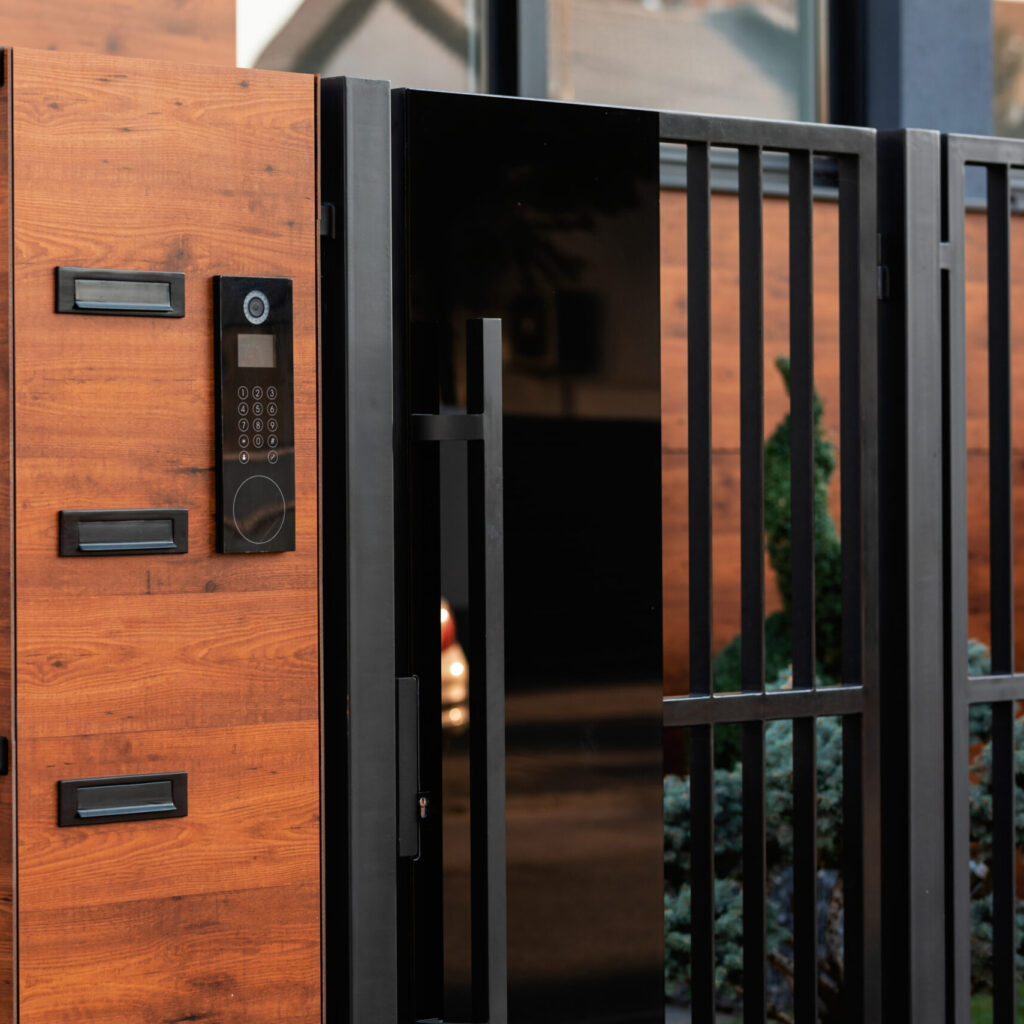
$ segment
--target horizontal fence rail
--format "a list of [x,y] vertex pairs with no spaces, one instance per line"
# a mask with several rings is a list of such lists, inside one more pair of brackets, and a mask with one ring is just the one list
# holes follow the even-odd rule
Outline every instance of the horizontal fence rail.
[[[766,1017],[766,830],[765,724],[776,719],[793,719],[794,1004],[797,1024],[818,1020],[817,806],[815,723],[822,716],[843,717],[844,922],[845,1007],[848,1021],[881,1021],[880,836],[879,763],[876,369],[877,223],[876,219],[876,134],[871,130],[662,113],[661,143],[687,146],[687,360],[689,559],[689,695],[664,698],[664,726],[689,729],[691,869],[691,997],[694,1022],[712,1022],[715,1014],[715,859],[714,726],[742,723],[743,1012],[745,1024],[762,1024]],[[738,152],[739,196],[741,555],[741,693],[714,694],[712,624],[711,254],[710,148],[727,147]],[[765,678],[763,160],[766,151],[788,155],[789,245],[792,603],[793,682],[790,690],[768,691]],[[813,183],[815,157],[830,157],[838,168],[842,518],[842,685],[818,685],[815,652]]]

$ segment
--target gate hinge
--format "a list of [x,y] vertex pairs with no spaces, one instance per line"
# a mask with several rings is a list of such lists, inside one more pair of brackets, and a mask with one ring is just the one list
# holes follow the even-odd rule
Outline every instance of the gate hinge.
[[950,242],[939,242],[939,257],[938,261],[940,270],[952,270],[952,248]]
[[326,202],[321,204],[320,211],[320,221],[319,230],[320,236],[332,239],[336,238],[336,226],[335,207],[333,203]]

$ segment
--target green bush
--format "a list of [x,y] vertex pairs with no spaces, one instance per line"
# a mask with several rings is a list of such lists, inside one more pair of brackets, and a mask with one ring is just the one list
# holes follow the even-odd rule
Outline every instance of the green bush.
[[[823,406],[816,392],[813,397],[814,447],[814,512],[815,534],[816,643],[819,678],[826,684],[841,677],[841,592],[842,570],[841,543],[828,507],[828,486],[836,467],[835,448],[826,438],[821,423]],[[783,602],[783,609],[768,616],[764,624],[766,680],[775,680],[792,662],[792,598],[790,466],[790,417],[788,413],[766,441],[764,458],[766,547]],[[718,653],[712,666],[715,692],[736,692],[742,687],[741,639],[738,635]],[[724,725],[715,729],[715,765],[727,768],[739,761],[742,731],[739,725]],[[781,358],[775,362],[788,391],[790,378],[789,359]]]
[[[714,770],[715,938],[717,996],[724,1009],[737,1004],[742,990],[742,886],[739,880],[742,852],[742,770],[739,766]],[[766,910],[767,948],[777,951],[774,966],[783,979],[792,974],[792,964],[784,949],[792,938],[781,922],[787,919],[788,908],[779,904],[775,882],[792,863],[793,828],[792,789],[792,722],[784,720],[769,723],[765,729],[766,848],[769,884]],[[666,995],[683,998],[689,986],[691,958],[690,877],[691,866],[690,781],[670,775],[664,779]],[[816,721],[819,870],[833,869],[838,881],[842,847],[842,727],[838,718],[821,718]],[[841,991],[841,952],[833,947],[823,958],[822,990],[826,997],[831,988]],[[785,670],[772,685],[780,687],[791,682]],[[841,908],[841,880],[838,893],[833,895]]]

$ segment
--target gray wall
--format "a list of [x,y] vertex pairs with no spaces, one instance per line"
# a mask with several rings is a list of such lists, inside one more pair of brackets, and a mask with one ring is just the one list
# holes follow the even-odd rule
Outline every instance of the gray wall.
[[992,125],[992,21],[991,0],[864,0],[866,47],[866,125],[884,130],[918,128],[989,135]]

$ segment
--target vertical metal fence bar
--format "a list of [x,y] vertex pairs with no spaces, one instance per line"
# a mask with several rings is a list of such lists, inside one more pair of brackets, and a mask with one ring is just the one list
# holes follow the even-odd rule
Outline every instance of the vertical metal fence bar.
[[470,687],[471,779],[472,1000],[474,1019],[494,1024],[507,1022],[505,796],[505,730],[502,411],[501,320],[473,319],[467,325],[467,413],[481,415],[485,433],[481,440],[468,442],[470,654],[474,672]]
[[991,638],[991,666],[993,674],[1008,674],[1013,672],[1013,506],[1012,479],[1010,309],[1010,202],[1009,169],[1005,164],[988,167],[987,247],[988,251],[988,354],[990,520],[989,527]]
[[[1010,313],[1010,190],[1008,165],[990,165],[987,170],[989,424],[991,668],[994,675],[1013,673],[1013,524]],[[1005,702],[992,705],[993,885],[993,979],[995,1024],[1012,1024],[1015,1020],[1015,865],[1013,703]]]
[[814,376],[813,327],[813,209],[812,186],[813,157],[809,151],[790,152],[789,162],[790,391],[791,495],[791,523],[793,688],[813,688],[815,683],[814,450],[813,380]]
[[[813,154],[808,151],[792,151],[789,155],[790,394],[792,611],[793,689],[812,689],[815,684],[814,444],[813,393]],[[794,971],[794,1008],[797,1024],[817,1022],[817,908],[816,731],[813,717],[793,721]]]
[[883,930],[881,884],[883,870],[881,724],[881,645],[880,488],[879,430],[878,277],[877,144],[864,145],[857,158],[857,187],[859,276],[858,359],[860,427],[858,441],[860,462],[857,483],[861,516],[858,522],[860,566],[859,619],[861,626],[860,680],[864,691],[861,740],[863,761],[859,781],[861,808],[862,906],[863,1010],[866,1021],[883,1019],[882,956]]
[[1016,1024],[1015,996],[1016,916],[1015,785],[1014,756],[1014,703],[1009,701],[992,704],[992,759],[991,768],[992,812],[992,955],[994,1024]]
[[[858,187],[859,169],[855,161],[839,159],[840,364],[841,409],[840,416],[841,521],[843,574],[842,597],[842,666],[844,683],[859,681],[861,664],[860,593],[860,395],[860,218]],[[863,766],[861,740],[863,721],[860,715],[843,719],[843,799],[844,971],[850,1020],[864,1021],[863,909],[862,798],[860,787]]]
[[860,681],[864,691],[863,713],[844,720],[844,863],[844,975],[851,998],[846,1007],[852,1020],[881,1020],[881,836],[880,785],[879,624],[877,382],[877,271],[876,154],[874,145],[839,160],[841,433],[843,569],[843,682]]
[[[712,570],[710,296],[710,195],[709,146],[705,143],[689,143],[687,150],[687,285],[688,339],[689,623],[690,693],[707,694],[712,693]],[[703,724],[690,730],[691,839],[691,998],[695,1020],[713,1020],[715,997],[714,811],[713,726]]]
[[764,554],[764,468],[763,435],[764,407],[762,176],[760,150],[754,146],[739,149],[740,321],[741,521],[741,657],[742,687],[745,692],[759,692],[764,690],[764,603],[765,581]]
[[693,143],[687,146],[687,243],[688,435],[689,565],[689,646],[690,692],[696,694],[712,693],[712,526],[711,475],[710,206],[709,148],[706,143]]
[[[760,147],[739,147],[741,481],[741,568],[742,610],[741,659],[742,687],[745,692],[759,692],[764,690],[764,504],[763,427],[764,406],[762,165]],[[747,1024],[763,1024],[765,1017],[765,893],[766,883],[764,725],[759,721],[744,723],[742,752],[743,854],[743,941],[744,1019]]]
[[943,282],[945,298],[944,354],[946,470],[944,484],[947,529],[944,562],[947,582],[945,697],[946,723],[946,828],[948,913],[947,924],[948,959],[947,986],[949,1024],[970,1024],[970,935],[968,758],[967,704],[964,693],[967,683],[967,491],[966,452],[964,220],[965,214],[963,153],[955,137],[944,141],[949,266]]
[[842,670],[844,683],[860,682],[862,642],[861,581],[862,560],[861,539],[861,386],[860,363],[862,323],[861,292],[861,262],[863,255],[860,234],[862,214],[859,199],[859,169],[857,160],[844,157],[839,160],[840,185],[839,202],[840,242],[839,246],[840,424],[841,521],[843,574],[842,597]]

